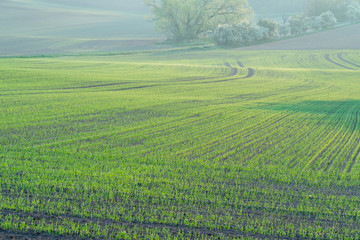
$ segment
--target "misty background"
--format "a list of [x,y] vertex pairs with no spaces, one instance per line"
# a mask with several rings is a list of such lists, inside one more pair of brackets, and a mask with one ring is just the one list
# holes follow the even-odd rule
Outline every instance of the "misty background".
[[[0,56],[18,55],[59,54],[107,51],[144,50],[154,48],[154,43],[165,38],[165,36],[156,31],[155,23],[149,21],[150,11],[144,4],[142,0],[19,0],[0,0],[0,9]],[[281,23],[283,17],[303,13],[306,0],[247,0],[254,10],[257,18],[269,18],[274,19]],[[162,48],[161,44],[155,47]]]

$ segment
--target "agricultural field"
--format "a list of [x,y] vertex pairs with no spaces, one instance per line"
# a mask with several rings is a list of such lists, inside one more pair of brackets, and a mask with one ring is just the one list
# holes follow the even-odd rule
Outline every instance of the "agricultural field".
[[37,55],[86,53],[133,50],[142,50],[152,48],[155,42],[165,37],[156,32],[155,25],[146,18],[150,13],[141,0],[104,0],[100,1],[88,0],[0,0],[0,7],[0,57],[7,56],[32,56]]
[[193,48],[185,50],[170,50],[75,56],[12,58],[0,58],[0,235],[5,239],[148,239],[360,239],[360,94],[359,90],[360,50],[271,51],[255,50],[214,50]]
[[284,39],[286,40],[275,41],[271,43],[268,43],[242,48],[248,50],[323,50],[334,49],[339,50],[356,49],[360,49],[359,38],[360,40],[360,24],[355,24],[341,27],[313,34],[310,34],[294,38]]

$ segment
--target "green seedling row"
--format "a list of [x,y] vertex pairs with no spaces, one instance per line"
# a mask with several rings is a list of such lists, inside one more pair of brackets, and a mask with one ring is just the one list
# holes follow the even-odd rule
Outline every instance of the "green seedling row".
[[360,239],[360,112],[359,51],[320,51],[164,50],[115,55],[41,57],[0,59],[0,233],[28,237],[39,235],[48,238],[81,239]]

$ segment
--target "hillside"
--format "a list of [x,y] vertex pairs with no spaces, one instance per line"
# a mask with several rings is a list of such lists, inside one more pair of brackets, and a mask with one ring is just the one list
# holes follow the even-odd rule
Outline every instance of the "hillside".
[[[164,39],[164,36],[158,33],[154,23],[150,22],[145,17],[151,14],[141,0],[130,1],[124,0],[113,1],[109,0],[100,1],[90,0],[2,0],[0,4],[0,21],[4,24],[0,24],[0,56],[17,56],[51,54],[65,54],[99,52],[154,49],[160,47],[154,44],[158,41]],[[360,25],[348,27],[292,39],[243,48],[246,49],[275,50],[331,49],[338,49],[359,48]],[[295,11],[304,3],[300,0],[290,4],[281,4],[272,2],[259,4],[263,2],[250,0],[249,3],[261,17],[273,14],[280,17],[282,13]]]
[[270,43],[253,46],[246,47],[241,49],[254,50],[305,50],[328,49],[360,49],[360,24],[357,24],[329,31],[303,36],[296,38],[283,40]]
[[0,239],[92,239],[213,239],[222,240],[245,239],[360,239],[359,201],[360,197],[360,94],[359,90],[360,50],[275,51],[219,49],[206,51],[193,51],[152,51],[126,55],[76,56],[45,58],[38,57],[0,59]]
[[[58,1],[40,0],[36,1],[26,0],[4,0],[0,2],[0,20],[3,24],[0,25],[0,56],[15,55],[25,55],[48,54],[81,52],[98,51],[121,50],[128,47],[138,49],[146,48],[147,45],[154,43],[154,39],[163,38],[156,31],[154,24],[148,21],[145,17],[149,14],[146,8],[142,3],[142,0],[137,0],[130,3],[127,1],[100,1],[85,1],[81,0],[67,1]],[[129,43],[128,39],[135,40]]]

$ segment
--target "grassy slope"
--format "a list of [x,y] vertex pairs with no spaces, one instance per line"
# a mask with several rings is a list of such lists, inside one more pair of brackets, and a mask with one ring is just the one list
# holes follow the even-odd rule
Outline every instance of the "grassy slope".
[[[0,228],[28,237],[26,231],[47,233],[51,237],[60,234],[65,236],[107,239],[113,237],[125,238],[129,236],[140,239],[154,237],[214,238],[233,239],[233,237],[294,239],[323,238],[359,238],[359,207],[360,137],[358,124],[360,101],[358,75],[360,60],[360,51],[220,51],[167,51],[114,56],[7,59],[0,59],[0,107],[0,144],[1,148],[0,179]],[[256,75],[246,78],[250,69],[254,69]]]

